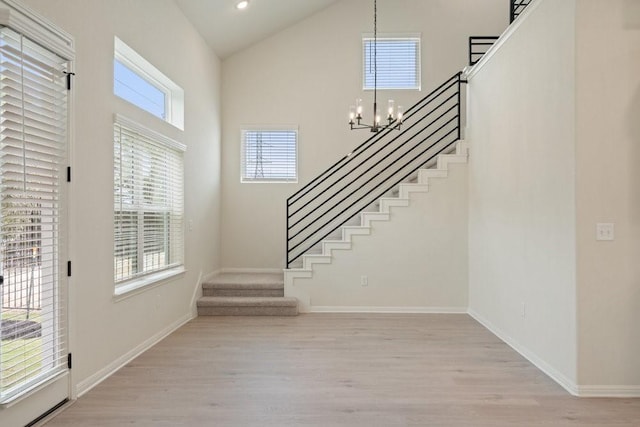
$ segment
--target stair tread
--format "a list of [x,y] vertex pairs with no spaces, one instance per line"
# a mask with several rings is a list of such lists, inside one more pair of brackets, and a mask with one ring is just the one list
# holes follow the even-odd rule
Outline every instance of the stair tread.
[[284,289],[284,278],[282,273],[222,273],[203,283],[203,288],[212,289]]
[[298,300],[292,297],[218,297],[204,296],[198,299],[197,304],[199,307],[210,306],[272,306],[290,307],[297,306]]

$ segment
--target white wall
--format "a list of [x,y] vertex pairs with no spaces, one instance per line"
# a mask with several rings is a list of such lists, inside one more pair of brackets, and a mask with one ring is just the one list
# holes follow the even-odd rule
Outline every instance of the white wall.
[[[579,369],[578,378],[583,394],[600,394],[608,390],[611,394],[640,393],[640,289],[640,156],[640,3],[636,0],[579,0],[577,4],[576,109],[577,252]],[[595,241],[595,227],[598,222],[615,223],[615,241]]]
[[[333,250],[332,264],[314,264],[313,278],[296,278],[291,286],[287,284],[286,293],[292,293],[301,300],[301,311],[467,312],[468,299],[467,266],[467,164],[450,164],[447,178],[430,178],[428,182],[429,190],[425,193],[411,193],[409,207],[392,207],[390,221],[376,221],[371,223],[371,236],[353,236],[352,250]],[[361,276],[368,276],[368,286],[361,286]]]
[[[72,386],[82,392],[138,349],[192,316],[192,298],[200,277],[219,268],[220,142],[220,62],[171,0],[27,0],[27,4],[75,37],[76,55],[74,86],[75,108],[74,144],[71,155],[73,171],[70,244],[73,273],[71,284],[71,342],[74,358]],[[113,262],[113,114],[118,112],[185,144],[185,189],[186,219],[193,221],[193,231],[186,231],[186,273],[161,285],[120,301],[114,301]],[[138,109],[113,95],[113,55],[114,35],[121,39],[185,90],[185,128],[183,132]]]
[[[342,0],[305,20],[223,61],[223,249],[222,265],[227,268],[284,268],[285,246],[285,199],[369,136],[365,131],[348,131],[347,118],[348,109],[357,97],[363,98],[367,107],[372,101],[372,95],[361,91],[361,35],[372,31],[373,19],[372,2],[368,0]],[[408,107],[466,65],[468,52],[468,35],[499,35],[508,24],[508,5],[502,0],[380,0],[378,4],[378,32],[422,33],[422,91],[380,91],[379,96],[384,102],[391,97],[399,104]],[[299,184],[240,184],[240,128],[246,125],[295,124],[299,125]]]
[[470,145],[469,192],[469,311],[478,319],[537,364],[567,388],[572,388],[576,381],[576,269],[575,109],[575,0],[556,1],[537,0],[529,8],[519,28],[471,78],[469,85],[468,141]]

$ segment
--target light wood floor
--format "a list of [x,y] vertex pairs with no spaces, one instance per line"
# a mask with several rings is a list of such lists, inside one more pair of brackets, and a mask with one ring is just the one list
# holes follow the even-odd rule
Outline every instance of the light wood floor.
[[200,317],[186,325],[88,393],[51,421],[47,426],[203,426],[577,426],[640,426],[640,399],[579,399],[572,396],[467,315],[308,314],[293,318],[237,317]]

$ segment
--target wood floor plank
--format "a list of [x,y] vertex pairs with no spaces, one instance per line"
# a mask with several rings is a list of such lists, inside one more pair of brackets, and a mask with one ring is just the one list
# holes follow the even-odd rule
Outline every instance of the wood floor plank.
[[467,315],[399,314],[306,314],[293,318],[236,317],[200,317],[189,323],[116,373],[49,422],[46,426],[121,426],[127,424],[142,426],[513,426],[640,426],[640,399],[580,399],[571,396],[553,381]]

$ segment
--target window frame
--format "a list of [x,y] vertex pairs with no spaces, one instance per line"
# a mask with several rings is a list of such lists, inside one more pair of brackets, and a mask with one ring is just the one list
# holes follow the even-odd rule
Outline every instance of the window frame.
[[[148,61],[116,36],[114,39],[114,74],[113,78],[114,90],[113,92],[115,96],[135,106],[157,118],[174,126],[181,130],[184,130],[184,90],[154,66]],[[165,98],[164,107],[164,117],[160,117],[132,101],[118,95],[115,91],[116,82],[115,69],[115,61],[119,62],[125,67],[152,86],[164,94]]]
[[[240,160],[240,182],[244,184],[293,184],[298,183],[299,177],[299,173],[298,169],[299,163],[299,130],[297,125],[246,125],[241,127]],[[290,179],[288,178],[266,178],[260,179],[256,178],[252,178],[245,176],[246,164],[246,135],[250,132],[293,132],[295,136],[294,146],[295,154],[293,161],[293,165],[294,177]]]
[[[384,33],[377,35],[377,42],[386,41],[410,41],[416,43],[416,57],[415,62],[416,86],[407,87],[387,87],[378,85],[376,90],[408,90],[421,91],[422,75],[421,77],[422,70],[421,37],[421,33]],[[372,43],[374,40],[374,35],[371,33],[366,33],[362,35],[362,87],[363,91],[374,91],[374,86],[367,86],[367,49],[367,43]],[[380,70],[377,70],[379,77],[380,75]]]
[[[171,139],[140,124],[120,114],[114,114],[114,238],[113,251],[114,293],[116,297],[126,296],[134,292],[150,286],[158,285],[170,278],[185,272],[185,258],[184,253],[186,235],[185,230],[184,185],[184,154],[186,150],[186,145]],[[181,198],[177,202],[180,208],[178,218],[168,220],[172,223],[177,222],[179,229],[168,227],[163,231],[165,244],[170,245],[177,243],[166,243],[178,238],[177,247],[171,249],[179,252],[167,255],[169,259],[166,266],[145,272],[144,268],[145,259],[144,255],[145,237],[144,230],[145,218],[150,212],[171,214],[172,206],[146,204],[140,199],[144,194],[134,194],[131,209],[122,209],[122,186],[118,186],[117,177],[117,167],[122,167],[122,163],[116,159],[118,143],[122,153],[122,142],[115,141],[118,127],[125,130],[128,135],[135,134],[140,137],[142,146],[140,151],[149,151],[148,142],[161,149],[168,150],[178,155],[180,162],[179,175],[179,188],[166,188],[166,194],[177,195]],[[142,271],[137,271],[125,278],[118,280],[117,276],[118,238],[118,213],[131,212],[137,215],[137,225],[143,228],[136,228],[136,263],[142,263]],[[142,156],[138,151],[134,156]],[[118,197],[120,197],[120,206],[118,206]],[[143,259],[138,259],[141,252]]]

